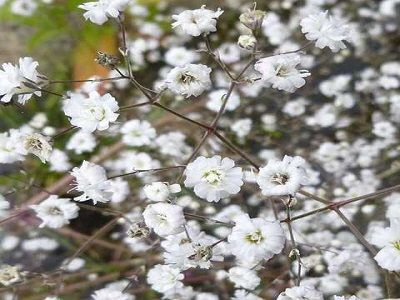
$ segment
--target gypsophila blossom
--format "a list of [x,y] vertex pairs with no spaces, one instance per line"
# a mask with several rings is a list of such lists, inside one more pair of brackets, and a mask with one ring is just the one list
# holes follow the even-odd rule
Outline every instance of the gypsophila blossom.
[[178,193],[182,190],[179,184],[174,184],[170,185],[166,183],[160,182],[154,182],[150,184],[145,186],[144,186],[143,190],[145,195],[150,201],[161,202],[166,201],[171,193]]
[[134,300],[134,296],[131,295],[111,288],[104,288],[94,292],[91,297],[91,299],[96,300]]
[[[206,103],[206,107],[211,110],[218,113],[221,108],[225,98],[227,95],[227,90],[223,89],[218,89],[220,90],[216,90],[209,93],[208,96],[209,101]],[[239,95],[235,92],[234,91],[230,94],[229,98],[226,103],[225,108],[226,111],[232,111],[236,109],[240,104],[240,99]]]
[[229,158],[221,159],[219,155],[208,158],[201,156],[192,162],[188,164],[185,170],[186,179],[185,179],[184,183],[186,187],[194,187],[194,191],[197,196],[210,202],[217,202],[222,198],[228,197],[230,195],[237,194],[240,190],[240,188],[243,184],[242,178],[243,176],[241,167],[234,167],[234,161]]
[[72,260],[67,258],[62,264],[62,269],[63,269],[69,272],[75,272],[83,268],[86,263],[84,259],[77,257],[78,258],[73,258]]
[[377,228],[374,232],[371,239],[371,243],[381,248],[374,258],[377,262],[379,266],[390,271],[400,271],[400,216],[397,218],[392,218],[390,221],[390,227],[384,228]]
[[194,96],[198,96],[211,87],[211,82],[210,78],[211,68],[201,64],[188,64],[183,66],[173,68],[167,75],[165,80],[168,88],[175,93],[183,95],[187,97]]
[[272,87],[279,90],[283,90],[289,92],[294,92],[298,88],[302,87],[306,82],[304,78],[312,75],[306,70],[299,70],[295,67],[301,62],[301,58],[299,54],[293,53],[287,54],[281,54],[263,58],[257,61],[254,68],[262,74],[262,79],[264,82],[272,84]]
[[282,228],[278,221],[267,221],[261,218],[255,218],[251,219],[247,214],[243,214],[234,218],[235,225],[228,237],[228,244],[230,250],[242,264],[250,267],[254,266],[262,260],[269,260],[273,255],[281,252],[284,246],[286,239]]
[[157,203],[155,204],[151,204],[147,206],[143,213],[143,217],[146,224],[149,228],[153,229],[156,234],[163,236],[179,233],[184,230],[183,226],[185,223],[185,219],[183,214],[183,210],[181,206],[165,203]]
[[301,299],[308,300],[323,300],[323,295],[312,287],[308,286],[295,286],[297,287],[288,288],[278,296],[277,300],[297,300]]
[[350,41],[350,29],[344,20],[340,18],[335,16],[329,15],[328,11],[313,14],[301,20],[300,24],[302,32],[305,33],[305,37],[309,40],[316,40],[316,47],[321,48],[329,47],[333,52],[336,52],[347,47],[343,42],[344,40]]
[[118,18],[120,14],[124,9],[129,2],[129,0],[101,0],[94,2],[87,2],[80,5],[78,7],[87,11],[83,15],[87,21],[88,18],[92,22],[96,24],[101,25],[105,23],[109,18]]
[[110,183],[107,179],[106,172],[104,168],[100,166],[93,163],[84,160],[80,168],[76,167],[72,169],[71,175],[76,178],[76,186],[73,188],[76,190],[83,193],[82,195],[74,198],[75,201],[83,201],[92,200],[95,205],[98,202],[107,202],[111,200]]
[[123,136],[122,141],[126,144],[130,146],[138,146],[149,145],[156,135],[156,131],[149,122],[137,120],[130,120],[123,124],[120,130]]
[[257,178],[257,182],[261,189],[263,195],[267,196],[276,195],[294,195],[304,181],[305,172],[304,168],[305,160],[298,156],[295,157],[285,156],[282,161],[270,159],[265,167],[260,168]]
[[117,112],[119,108],[117,101],[109,93],[102,96],[97,91],[91,91],[88,98],[87,98],[81,94],[72,94],[64,101],[63,108],[64,112],[70,119],[71,124],[81,128],[87,131],[92,132],[96,130],[104,130],[108,129],[110,123],[116,121],[119,114]]
[[2,71],[0,68],[0,102],[10,102],[13,95],[18,95],[18,102],[23,104],[32,97],[33,94],[41,97],[40,86],[41,80],[45,79],[44,76],[39,74],[36,69],[39,64],[30,57],[24,57],[19,59],[19,66],[15,66],[10,63],[2,63]]
[[199,59],[199,55],[195,51],[187,49],[184,47],[171,47],[165,54],[165,62],[173,66],[183,66],[187,64],[193,63]]
[[230,282],[231,281],[234,283],[236,288],[244,288],[248,290],[253,290],[260,284],[261,280],[257,275],[256,271],[241,267],[237,266],[239,267],[234,267],[230,268],[228,274]]
[[0,268],[0,283],[4,285],[4,286],[8,286],[21,280],[22,279],[21,276],[19,269],[17,266],[5,265],[1,265]]
[[39,204],[30,206],[36,213],[38,218],[42,219],[41,227],[59,228],[64,225],[69,224],[69,220],[77,217],[78,215],[79,207],[68,198],[59,198],[55,195],[52,195],[43,201]]
[[257,42],[256,38],[252,35],[240,35],[238,39],[238,45],[243,48],[247,50],[253,49]]
[[44,163],[49,159],[52,149],[52,147],[44,136],[38,133],[31,133],[33,134],[29,134],[22,136],[22,144],[23,152],[31,153],[37,156]]
[[96,146],[96,140],[95,136],[91,133],[87,131],[83,130],[79,130],[71,136],[66,146],[67,151],[68,150],[73,150],[75,154],[80,154],[93,151]]
[[71,164],[69,163],[67,154],[64,152],[58,149],[53,149],[48,160],[50,165],[50,170],[52,171],[59,172],[63,172],[68,170],[71,168]]
[[151,286],[152,289],[158,292],[162,293],[184,287],[182,282],[181,282],[184,278],[179,269],[174,267],[170,265],[162,265],[158,264],[149,270],[147,274],[147,281]]
[[186,10],[177,15],[173,15],[172,18],[175,22],[172,23],[172,27],[180,30],[183,32],[192,36],[198,36],[201,34],[208,34],[216,31],[216,22],[219,17],[223,12],[219,7],[216,12],[205,8],[204,4],[200,9],[190,10]]

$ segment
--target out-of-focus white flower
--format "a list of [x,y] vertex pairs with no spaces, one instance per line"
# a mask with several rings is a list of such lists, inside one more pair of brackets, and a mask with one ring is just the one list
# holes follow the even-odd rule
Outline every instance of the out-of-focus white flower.
[[149,228],[153,229],[156,234],[163,236],[179,233],[184,230],[185,219],[183,214],[183,210],[181,206],[165,203],[157,203],[155,204],[151,204],[147,206],[143,213],[143,216],[146,224]]
[[110,186],[109,191],[112,193],[111,202],[115,203],[119,203],[125,200],[127,196],[128,196],[130,191],[128,182],[124,180],[121,178],[114,178],[116,179],[109,180],[110,184]]
[[25,16],[30,16],[35,12],[38,5],[37,4],[34,0],[16,0],[11,3],[11,11],[16,14],[18,15]]
[[143,189],[144,193],[146,196],[150,201],[161,202],[166,201],[171,193],[178,193],[182,190],[179,184],[176,184],[170,185],[166,183],[160,182],[154,182],[145,186]]
[[33,93],[34,94],[40,97],[42,92],[38,91],[40,82],[44,77],[38,73],[36,69],[39,63],[35,61],[30,57],[19,58],[19,66],[15,66],[10,63],[6,63],[2,64],[2,70],[0,70],[0,100],[3,102],[10,102],[12,97],[15,95],[18,95],[18,102],[23,104],[32,97]]
[[256,38],[252,35],[240,35],[238,39],[238,45],[243,48],[248,50],[253,49],[257,42]]
[[345,21],[338,17],[332,16],[328,14],[328,11],[313,14],[301,20],[300,24],[302,32],[305,33],[305,37],[309,40],[316,40],[316,47],[321,48],[321,49],[327,46],[334,52],[336,52],[347,47],[343,42],[345,40],[350,41],[350,28]]
[[58,149],[53,149],[52,153],[51,153],[49,158],[50,168],[51,171],[59,172],[63,172],[68,170],[71,168],[71,164],[69,163],[67,154],[62,151]]
[[393,138],[397,132],[396,127],[393,126],[391,122],[387,121],[380,121],[375,123],[374,122],[372,132],[377,136],[383,138]]
[[305,160],[298,156],[295,157],[285,156],[282,161],[276,160],[269,160],[266,166],[261,168],[257,178],[257,182],[262,191],[262,194],[267,196],[274,195],[294,195],[304,181],[304,170]]
[[174,267],[170,265],[162,265],[158,264],[153,267],[147,274],[147,281],[151,286],[152,289],[158,292],[163,293],[183,287],[183,283],[181,282],[184,278],[179,269]]
[[83,130],[79,130],[71,136],[66,146],[67,151],[68,150],[72,150],[77,154],[81,154],[85,152],[89,152],[93,151],[96,146],[96,140],[94,135],[87,131]]
[[208,158],[201,156],[194,161],[188,164],[185,170],[186,178],[184,182],[185,186],[190,187],[194,187],[194,191],[197,196],[210,202],[217,202],[222,198],[228,197],[229,195],[236,194],[240,191],[240,188],[243,184],[242,178],[243,176],[241,167],[234,167],[234,161],[228,158],[221,159],[221,156],[215,156]]
[[70,119],[71,124],[79,127],[87,131],[92,132],[96,130],[105,130],[109,128],[109,123],[115,121],[119,114],[115,113],[119,108],[117,101],[110,94],[100,95],[95,91],[91,91],[88,98],[87,98],[80,94],[72,94],[69,98],[65,100],[63,107],[64,112]]
[[173,156],[179,158],[184,158],[190,155],[192,148],[185,143],[186,136],[181,132],[178,131],[168,132],[169,133],[159,135],[156,139],[155,142],[158,147],[161,154]]
[[230,251],[235,255],[242,265],[246,265],[247,267],[254,266],[262,260],[269,260],[273,255],[281,252],[284,246],[286,239],[282,228],[278,222],[267,221],[262,218],[255,218],[251,219],[246,213],[238,216],[234,219],[235,225],[228,237],[228,243]]
[[205,8],[204,4],[200,9],[190,10],[186,10],[177,15],[173,15],[172,17],[175,22],[171,23],[173,28],[177,28],[183,32],[192,36],[198,36],[201,34],[208,34],[216,31],[216,21],[223,12],[219,7],[217,11],[213,11]]
[[37,205],[33,205],[29,206],[36,212],[38,218],[42,219],[42,224],[38,227],[44,227],[46,226],[52,228],[59,228],[64,225],[69,224],[69,220],[77,217],[78,215],[79,207],[68,198],[59,198],[55,195],[52,195]]
[[290,92],[294,92],[298,88],[302,87],[306,82],[304,78],[312,75],[306,70],[299,70],[295,68],[300,62],[301,59],[299,54],[293,53],[289,53],[287,54],[282,54],[263,58],[257,61],[254,68],[262,74],[262,79],[264,82],[271,83],[273,88]]
[[87,2],[82,4],[77,7],[87,11],[83,15],[87,21],[88,18],[92,22],[96,24],[101,25],[105,23],[109,18],[118,18],[120,11],[123,11],[126,6],[129,2],[129,0],[101,0],[94,2]]
[[94,292],[91,296],[91,299],[96,300],[133,300],[136,298],[135,297],[131,295],[115,289],[109,288],[104,288]]
[[181,67],[176,67],[171,70],[167,75],[165,80],[168,88],[174,92],[183,95],[187,97],[192,96],[198,96],[211,87],[211,82],[210,78],[211,68],[201,64],[188,64]]
[[278,296],[277,300],[296,300],[300,299],[309,300],[323,300],[323,295],[312,287],[308,286],[295,286],[297,287],[288,288]]
[[371,239],[371,243],[381,248],[381,249],[374,258],[381,267],[390,271],[400,271],[400,215],[398,218],[394,218],[390,220],[390,227],[386,228],[378,228],[374,231]]
[[193,63],[199,59],[199,57],[198,53],[197,53],[192,50],[187,49],[184,47],[171,47],[165,54],[165,62],[173,66],[183,66],[187,64]]
[[72,169],[71,175],[76,178],[76,186],[74,189],[83,193],[82,195],[74,198],[74,200],[78,201],[82,201],[93,200],[94,205],[98,202],[107,202],[111,200],[110,183],[107,179],[106,172],[104,168],[100,166],[93,163],[84,160],[80,168],[76,167]]
[[234,267],[230,268],[228,274],[230,282],[231,281],[234,283],[236,288],[244,288],[248,290],[253,290],[260,284],[261,280],[257,275],[257,272],[253,270],[246,268],[238,266],[239,267]]
[[250,118],[246,118],[244,119],[240,119],[236,121],[231,125],[231,130],[238,136],[236,137],[242,138],[246,137],[250,132],[251,131],[252,121]]
[[[227,94],[227,90],[223,89],[218,89],[220,90],[216,90],[209,93],[208,96],[209,101],[206,103],[206,107],[211,110],[215,112],[217,112],[220,110],[225,98]],[[232,111],[236,109],[240,104],[240,99],[239,95],[235,92],[233,91],[230,95],[229,99],[227,101],[225,108],[226,111]]]
[[84,259],[78,257],[71,260],[67,258],[63,263],[62,265],[62,269],[66,269],[65,270],[70,272],[74,272],[82,268],[85,264],[86,263]]
[[156,131],[149,122],[137,120],[129,120],[122,126],[120,130],[123,135],[122,139],[125,144],[132,146],[138,146],[149,145],[156,135]]

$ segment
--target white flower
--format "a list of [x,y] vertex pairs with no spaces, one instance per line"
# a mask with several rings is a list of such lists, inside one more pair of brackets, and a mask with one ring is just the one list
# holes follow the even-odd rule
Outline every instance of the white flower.
[[143,188],[145,196],[151,201],[160,202],[166,201],[171,193],[178,193],[182,190],[179,184],[175,184],[171,185],[161,182],[154,182],[151,184],[147,185]]
[[5,265],[1,265],[0,268],[0,283],[4,285],[4,286],[8,286],[21,280],[21,275],[17,266]]
[[234,297],[231,298],[231,300],[261,300],[263,299],[243,289],[239,289],[241,290],[235,290]]
[[68,160],[68,156],[62,151],[58,149],[54,149],[51,154],[49,158],[50,168],[51,171],[59,172],[63,172],[68,170],[72,167]]
[[251,131],[252,121],[250,118],[246,118],[244,119],[239,119],[234,122],[231,126],[231,130],[235,133],[237,137],[242,138],[246,137],[250,132]]
[[34,86],[38,86],[41,76],[36,70],[39,63],[35,61],[30,57],[19,58],[19,66],[15,66],[10,63],[6,63],[2,64],[2,70],[0,70],[0,100],[3,102],[10,102],[13,95],[18,95],[18,102],[24,105],[26,101],[30,99],[33,94],[41,97],[41,92],[36,90],[36,92]]
[[[211,110],[217,112],[219,111],[223,103],[223,101],[227,93],[227,90],[223,89],[218,89],[220,90],[216,90],[209,93],[208,96],[209,101],[206,103],[206,107]],[[228,100],[227,101],[225,108],[226,111],[232,111],[236,109],[240,104],[240,99],[239,95],[235,92],[232,92]]]
[[123,135],[122,140],[125,144],[132,146],[138,146],[149,145],[156,135],[156,131],[149,122],[137,120],[131,120],[127,122],[122,126],[120,130]]
[[31,133],[33,134],[28,134],[23,136],[22,139],[22,146],[24,150],[35,155],[40,158],[40,160],[44,163],[49,159],[52,149],[52,147],[44,136],[38,133]]
[[377,136],[383,138],[393,138],[395,135],[397,131],[395,126],[393,126],[391,122],[387,121],[381,121],[373,124],[373,127],[372,132]]
[[129,0],[100,0],[96,2],[90,2],[84,3],[78,6],[78,7],[87,11],[83,15],[87,21],[88,18],[92,22],[99,25],[103,24],[107,21],[109,17],[114,18],[118,18],[120,11],[124,10],[125,6],[128,4]]
[[62,269],[63,269],[70,272],[74,272],[82,268],[85,264],[86,263],[84,259],[78,257],[71,260],[67,258],[64,261],[62,264]]
[[192,63],[198,60],[199,59],[199,55],[195,52],[193,50],[189,50],[184,47],[171,47],[165,54],[165,62],[173,66],[181,66]]
[[306,82],[304,78],[312,75],[306,70],[299,70],[295,67],[300,63],[301,59],[300,55],[295,53],[290,53],[288,54],[282,54],[263,58],[257,61],[254,68],[262,74],[262,79],[264,82],[271,83],[273,88],[290,92],[294,92],[298,88],[302,87]]
[[66,146],[67,151],[68,150],[72,150],[77,154],[81,154],[85,152],[89,152],[93,151],[96,146],[96,140],[94,135],[84,130],[79,130],[71,136]]
[[257,41],[255,37],[252,35],[240,35],[238,39],[238,45],[243,48],[248,50],[252,49],[256,45]]
[[222,198],[228,197],[229,195],[236,194],[240,191],[240,188],[243,184],[242,178],[243,176],[241,167],[234,167],[234,161],[228,158],[221,159],[221,156],[215,156],[208,158],[201,156],[194,161],[188,164],[185,170],[186,179],[185,179],[184,183],[186,187],[194,187],[194,191],[197,196],[210,202],[217,202]]
[[163,293],[183,287],[183,283],[180,281],[184,279],[184,275],[180,273],[180,270],[170,265],[162,265],[158,264],[153,267],[147,274],[147,281],[151,286],[152,289],[158,292]]
[[98,290],[93,293],[91,299],[96,300],[133,300],[135,296],[129,295],[131,294],[124,293],[118,290],[110,288],[105,288]]
[[300,24],[302,32],[305,33],[305,37],[309,40],[316,40],[316,47],[321,48],[321,49],[327,46],[334,52],[336,52],[347,47],[343,42],[345,40],[350,41],[350,29],[348,25],[342,19],[328,14],[328,11],[313,14],[301,20]]
[[71,118],[70,123],[87,131],[92,132],[96,130],[105,130],[109,127],[109,123],[115,121],[120,114],[114,113],[119,109],[117,101],[109,93],[101,96],[95,91],[91,91],[88,98],[86,98],[80,94],[74,94],[69,98],[65,100],[63,107],[64,113]]
[[178,28],[185,33],[194,36],[198,36],[201,34],[208,34],[216,31],[216,21],[223,12],[219,7],[217,11],[213,11],[205,8],[204,4],[200,9],[190,10],[186,10],[182,12],[178,15],[173,15],[172,18],[176,21],[172,23],[172,28]]
[[0,133],[0,163],[12,163],[16,161],[23,161],[25,153],[21,153],[21,141],[20,143],[21,138],[21,134],[19,130],[12,129],[8,132]]
[[110,201],[111,197],[110,187],[110,183],[107,179],[106,173],[104,169],[100,166],[93,163],[84,160],[80,168],[76,167],[72,169],[71,175],[75,177],[77,185],[74,189],[84,193],[80,196],[73,199],[79,201],[86,201],[90,199],[93,200],[94,205],[98,202],[106,202]]
[[400,217],[398,218],[394,218],[390,220],[390,227],[384,229],[380,228],[375,229],[371,239],[371,243],[381,248],[382,248],[377,254],[374,258],[377,262],[379,266],[390,271],[400,271]]
[[158,203],[154,204],[151,204],[147,206],[143,213],[144,220],[147,226],[153,229],[156,234],[163,236],[179,233],[184,230],[185,219],[183,214],[183,210],[181,206],[165,203]]
[[251,265],[255,265],[262,260],[269,260],[273,255],[281,252],[284,246],[286,238],[285,237],[284,232],[279,222],[275,221],[273,222],[264,220],[263,218],[255,218],[251,219],[247,214],[242,214],[234,219],[236,223],[228,237],[228,242],[229,248],[236,258],[248,267]]
[[30,16],[35,12],[38,5],[34,0],[16,0],[12,2],[11,7],[11,11],[15,14],[23,16]]
[[111,202],[115,203],[119,203],[125,200],[129,194],[130,191],[128,182],[124,180],[121,178],[115,178],[117,179],[110,180],[110,186],[109,191],[112,193]]
[[297,300],[301,299],[308,300],[323,300],[323,295],[312,287],[308,286],[295,286],[297,287],[288,288],[278,296],[277,300]]
[[29,206],[36,212],[38,218],[42,219],[42,224],[39,226],[42,227],[59,228],[66,224],[69,224],[69,220],[77,217],[78,215],[79,207],[68,198],[59,198],[55,195],[52,195],[37,205],[33,205]]
[[239,267],[232,267],[234,268],[230,268],[228,274],[230,282],[231,281],[234,283],[236,288],[244,288],[248,290],[253,290],[260,284],[261,280],[257,275],[256,271],[248,269],[249,268]]
[[282,161],[270,159],[265,167],[260,168],[257,178],[257,182],[261,189],[263,195],[267,196],[276,195],[294,195],[304,181],[304,168],[305,160],[298,156],[295,157],[285,156]]
[[161,154],[168,155],[181,158],[186,157],[190,154],[192,149],[185,142],[186,136],[181,132],[177,131],[173,131],[159,136],[156,138],[155,142],[158,147]]
[[171,70],[167,75],[165,80],[168,88],[174,92],[183,95],[187,97],[192,96],[198,96],[211,87],[211,82],[210,78],[211,68],[201,64],[188,64],[181,67],[176,67]]

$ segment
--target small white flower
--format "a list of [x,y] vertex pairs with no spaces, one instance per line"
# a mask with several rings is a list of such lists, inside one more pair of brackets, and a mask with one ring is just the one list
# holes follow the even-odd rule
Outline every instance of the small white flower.
[[183,283],[180,281],[184,279],[184,275],[180,273],[180,270],[170,265],[162,265],[158,264],[153,267],[147,274],[147,281],[151,286],[152,289],[158,292],[163,293],[183,287]]
[[62,269],[63,269],[70,272],[74,272],[82,268],[85,264],[86,263],[84,259],[78,257],[71,260],[67,258],[68,259],[65,259],[62,265]]
[[106,173],[105,169],[100,166],[93,163],[84,160],[80,168],[76,167],[72,169],[71,175],[76,178],[76,186],[74,189],[84,193],[80,196],[73,199],[77,201],[82,201],[93,200],[94,205],[98,202],[106,202],[110,201],[111,197],[110,187],[110,183],[107,179]]
[[312,287],[308,286],[295,286],[297,287],[288,288],[278,296],[277,300],[296,300],[300,299],[309,300],[323,300],[323,295]]
[[183,47],[173,47],[168,50],[165,54],[165,62],[173,66],[181,66],[192,63],[198,60],[199,59],[199,55],[195,52],[193,50],[189,50]]
[[171,193],[178,193],[182,190],[179,184],[168,185],[168,184],[161,182],[153,182],[152,184],[146,185],[143,189],[146,196],[150,201],[161,202],[162,202],[166,201]]
[[82,129],[73,134],[70,138],[66,146],[67,151],[68,150],[72,150],[77,154],[81,154],[87,152],[92,152],[96,146],[96,139],[94,135],[89,132]]
[[110,184],[110,186],[109,191],[112,193],[111,202],[115,203],[119,203],[125,200],[129,194],[130,191],[128,182],[124,180],[121,178],[116,178],[112,180],[109,180]]
[[186,10],[182,12],[178,15],[173,15],[172,18],[176,21],[172,23],[172,28],[178,28],[185,33],[194,36],[198,36],[201,34],[208,34],[216,31],[216,21],[223,12],[219,7],[217,11],[213,11],[205,8],[204,4],[200,9],[190,10]]
[[30,57],[19,58],[19,66],[15,66],[10,63],[6,63],[2,64],[2,70],[0,70],[0,100],[3,102],[10,102],[13,95],[18,95],[18,102],[24,105],[26,101],[30,99],[33,94],[41,97],[41,92],[36,90],[35,92],[35,86],[38,86],[40,83],[41,75],[37,71],[38,62],[35,61]]
[[176,157],[183,158],[187,157],[191,152],[192,148],[185,143],[186,136],[181,132],[178,131],[168,132],[169,133],[162,134],[156,138],[155,143],[158,147],[161,154],[168,155]]
[[251,131],[252,121],[250,118],[246,118],[244,119],[239,119],[232,124],[231,126],[231,130],[235,133],[237,137],[242,138],[246,137],[250,132]]
[[66,154],[62,151],[58,149],[54,149],[51,154],[49,158],[50,168],[51,171],[59,172],[63,172],[68,170],[71,168],[71,164],[69,163],[67,154]]
[[390,227],[382,229],[383,228],[377,228],[374,232],[371,239],[371,243],[381,248],[382,248],[377,254],[374,258],[381,267],[390,271],[400,271],[400,217],[398,218],[394,218],[390,220]]
[[300,64],[301,59],[299,54],[293,53],[283,54],[263,58],[257,61],[254,68],[262,74],[262,79],[264,82],[271,83],[273,88],[290,92],[294,92],[298,88],[302,87],[306,82],[304,78],[312,75],[306,70],[300,70],[296,69],[296,65]]
[[44,163],[49,159],[52,149],[52,147],[44,136],[40,134],[36,133],[31,133],[33,134],[28,134],[23,136],[22,139],[22,145],[24,149],[25,150],[29,153],[31,153],[35,155],[40,158],[40,160]]
[[163,236],[179,233],[184,230],[185,219],[183,214],[183,210],[181,206],[165,203],[158,203],[154,204],[151,204],[147,206],[143,213],[144,220],[147,226],[153,229],[156,234]]
[[373,124],[373,127],[372,132],[377,136],[383,138],[393,138],[395,135],[397,131],[396,128],[391,122],[387,121],[381,121]]
[[122,126],[120,130],[123,135],[122,140],[125,144],[132,146],[138,146],[149,145],[156,135],[156,131],[149,122],[137,120],[131,120],[127,122]]
[[236,288],[244,288],[248,290],[253,290],[260,284],[261,280],[257,275],[256,271],[248,269],[249,268],[239,267],[232,267],[234,268],[230,268],[228,274],[230,282],[231,281],[234,283]]
[[37,205],[33,205],[29,206],[36,212],[38,218],[42,219],[42,223],[40,227],[60,228],[64,225],[69,224],[69,220],[77,217],[78,215],[79,207],[68,198],[59,198],[55,195],[52,195]]
[[175,93],[183,95],[187,97],[192,96],[198,96],[211,87],[211,82],[210,78],[211,68],[201,64],[188,64],[181,67],[175,67],[168,73],[166,77],[166,81],[167,87]]
[[253,49],[257,42],[256,38],[252,35],[240,35],[238,39],[238,45],[243,48],[248,50]]
[[191,163],[188,164],[185,170],[186,179],[185,179],[184,183],[186,187],[194,187],[194,191],[197,196],[210,202],[217,202],[222,198],[228,197],[230,195],[237,194],[240,190],[240,188],[243,184],[242,178],[243,176],[241,167],[234,167],[234,161],[228,158],[221,159],[221,156],[215,156],[208,158],[201,156]]
[[87,11],[83,15],[87,21],[88,18],[92,22],[99,25],[103,24],[107,21],[109,17],[114,18],[118,18],[121,10],[122,12],[127,4],[128,4],[129,0],[100,0],[96,2],[90,2],[84,3],[78,6],[78,7]]
[[91,299],[96,300],[133,300],[136,298],[135,297],[131,295],[115,289],[109,288],[104,288],[94,292],[91,297]]
[[119,114],[115,113],[119,108],[117,101],[110,94],[100,95],[95,91],[91,91],[88,98],[86,98],[80,94],[72,94],[70,98],[66,99],[63,106],[64,113],[71,118],[70,120],[71,124],[79,127],[87,131],[92,132],[96,130],[105,130],[109,128],[109,123],[115,121]]
[[235,225],[228,237],[229,248],[239,261],[248,266],[255,265],[262,260],[269,260],[273,255],[281,252],[284,246],[286,238],[285,237],[284,232],[279,222],[275,221],[273,222],[265,220],[261,218],[255,218],[251,219],[247,214],[243,214],[234,218]]
[[257,182],[261,189],[263,195],[267,196],[276,195],[294,195],[304,181],[304,168],[305,160],[298,156],[295,157],[285,156],[282,161],[270,159],[265,167],[260,168],[259,173],[257,178]]
[[301,20],[300,24],[302,32],[305,33],[305,37],[309,40],[316,40],[316,47],[321,48],[321,49],[327,46],[334,52],[336,52],[347,47],[343,42],[345,40],[350,41],[350,29],[348,25],[341,18],[329,15],[327,11],[313,14]]
[[[227,90],[223,89],[219,89],[209,93],[207,98],[210,100],[206,103],[206,107],[211,110],[215,112],[219,112],[219,110],[220,110],[226,95],[227,95]],[[232,111],[236,109],[240,104],[240,99],[239,95],[235,92],[233,91],[227,101],[225,108],[226,111]]]

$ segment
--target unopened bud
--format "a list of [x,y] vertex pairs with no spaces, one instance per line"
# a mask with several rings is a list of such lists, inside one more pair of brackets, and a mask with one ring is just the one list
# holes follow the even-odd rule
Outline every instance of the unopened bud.
[[253,49],[257,41],[255,37],[251,35],[240,35],[238,39],[238,45],[243,48],[248,50]]
[[97,54],[97,56],[95,60],[96,62],[106,68],[111,69],[111,70],[116,68],[117,64],[119,63],[119,59],[115,56],[105,53],[98,51]]
[[241,14],[239,18],[240,22],[247,27],[252,30],[256,30],[260,28],[262,24],[264,18],[266,14],[264,11],[258,10],[249,10],[246,12]]
[[148,228],[140,226],[139,224],[135,223],[136,224],[132,224],[127,231],[127,235],[131,238],[141,238],[148,237],[149,233],[150,233]]

